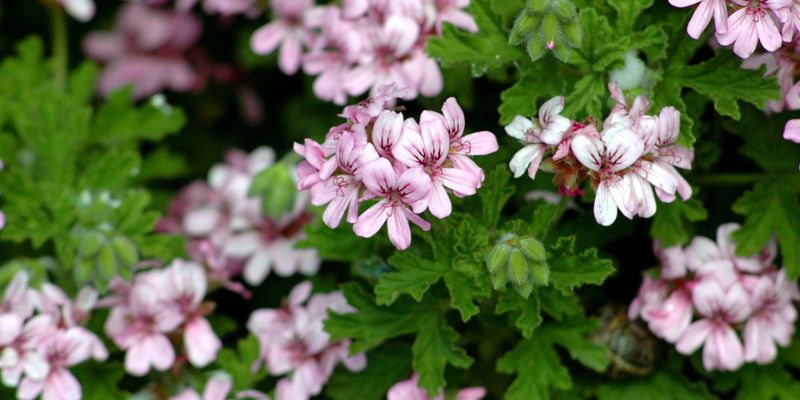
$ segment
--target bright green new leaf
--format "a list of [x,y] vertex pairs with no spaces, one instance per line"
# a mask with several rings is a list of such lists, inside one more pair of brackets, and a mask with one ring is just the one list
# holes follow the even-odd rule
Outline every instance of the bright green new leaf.
[[378,304],[383,305],[391,305],[400,294],[408,294],[417,301],[421,300],[430,287],[441,279],[448,270],[448,265],[444,265],[421,258],[408,252],[397,252],[388,258],[388,263],[398,269],[395,271],[384,273],[380,278],[375,290]]
[[554,389],[567,390],[573,385],[568,369],[562,364],[558,354],[546,336],[537,334],[530,339],[520,341],[514,349],[505,354],[498,361],[496,367],[499,372],[507,374],[516,374],[515,378],[505,393],[505,400],[545,400],[550,399],[550,392]]
[[456,367],[465,368],[469,367],[473,361],[462,348],[457,345],[459,334],[446,323],[442,314],[438,313],[428,313],[425,318],[418,320],[418,331],[412,348],[413,352],[413,368],[419,375],[419,386],[427,389],[429,396],[435,396],[439,389],[446,386],[444,375],[446,365],[450,364]]
[[579,287],[585,284],[592,284],[599,285],[616,270],[611,261],[599,257],[596,249],[592,248],[579,253],[574,249],[575,237],[562,237],[549,249],[548,256],[551,271],[550,280],[555,288],[565,293],[571,292],[575,287]]

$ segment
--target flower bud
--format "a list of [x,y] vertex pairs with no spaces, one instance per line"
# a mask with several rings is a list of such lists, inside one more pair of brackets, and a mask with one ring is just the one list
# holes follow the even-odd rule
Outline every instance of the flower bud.
[[539,15],[523,12],[517,18],[509,36],[509,43],[513,45],[517,45],[526,41],[530,37],[540,24],[541,18]]
[[106,241],[105,237],[100,233],[96,231],[91,231],[82,235],[80,240],[80,244],[79,249],[81,256],[85,257],[89,257],[93,256],[97,254],[101,247]]
[[497,290],[502,289],[509,282],[522,297],[528,298],[534,286],[544,286],[549,284],[549,268],[546,261],[546,249],[537,239],[530,237],[519,237],[513,234],[505,234],[489,252],[485,258],[487,269],[491,275],[492,285]]
[[112,240],[113,247],[119,260],[123,262],[125,266],[132,266],[139,262],[139,257],[137,249],[134,243],[126,237],[122,236],[118,236]]
[[295,182],[290,167],[282,163],[277,163],[258,174],[255,178],[250,188],[248,195],[251,197],[262,196],[262,213],[266,216],[275,219],[277,219],[288,212],[294,207],[296,196]]
[[553,14],[546,14],[542,21],[541,32],[547,43],[555,43],[559,36],[561,28],[561,25],[557,17]]
[[582,40],[582,29],[579,21],[574,21],[563,25],[564,38],[565,38],[570,47],[580,47]]
[[547,11],[551,6],[551,0],[529,0],[527,4],[527,10],[534,13],[541,13]]
[[553,3],[552,10],[553,14],[557,16],[562,22],[566,22],[574,20],[577,18],[577,9],[571,1],[567,0],[555,0]]
[[101,278],[102,281],[106,281],[116,276],[118,264],[115,252],[112,243],[107,243],[102,246],[96,258],[97,275]]

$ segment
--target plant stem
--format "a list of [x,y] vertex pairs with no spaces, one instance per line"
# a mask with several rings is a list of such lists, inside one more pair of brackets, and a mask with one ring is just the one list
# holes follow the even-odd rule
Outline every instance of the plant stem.
[[54,79],[58,86],[64,87],[68,68],[68,41],[67,18],[65,13],[62,8],[55,5],[50,5],[51,22],[52,56],[53,57]]

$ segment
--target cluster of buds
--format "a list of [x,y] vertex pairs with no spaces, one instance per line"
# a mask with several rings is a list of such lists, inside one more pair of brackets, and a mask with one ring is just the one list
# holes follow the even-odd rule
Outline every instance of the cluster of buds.
[[723,46],[733,45],[733,52],[743,58],[748,58],[755,50],[759,41],[766,52],[772,52],[778,50],[786,42],[792,42],[795,32],[800,29],[800,3],[793,0],[670,0],[670,4],[676,7],[687,7],[698,5],[688,25],[687,32],[693,39],[698,39],[709,24],[713,16],[715,27],[716,40]]
[[249,330],[253,333],[260,343],[260,356],[253,368],[258,369],[264,363],[272,376],[285,376],[277,381],[275,396],[276,400],[306,400],[319,394],[332,375],[334,369],[340,362],[349,370],[355,372],[363,370],[366,366],[367,360],[365,354],[349,355],[349,340],[331,342],[330,337],[324,329],[324,324],[329,310],[341,314],[355,311],[340,292],[311,295],[312,285],[307,281],[300,284],[293,289],[284,305],[278,309],[262,309],[254,311],[247,324]]
[[[295,151],[305,158],[298,166],[298,190],[310,190],[313,205],[328,205],[323,215],[323,221],[331,228],[336,228],[347,211],[346,221],[354,224],[354,232],[360,237],[372,237],[387,223],[390,241],[399,249],[406,249],[411,243],[410,221],[426,231],[431,225],[417,215],[427,210],[440,219],[451,215],[452,205],[446,188],[459,197],[474,195],[484,180],[484,171],[469,157],[493,153],[499,148],[495,136],[485,131],[464,135],[465,118],[462,110],[454,98],[446,100],[442,112],[424,111],[419,122],[390,109],[396,98],[403,96],[405,90],[397,90],[392,86],[384,86],[371,98],[357,105],[346,107],[342,116],[348,120],[344,124],[331,128],[322,144],[307,138],[303,144],[295,144]],[[378,202],[359,215],[359,202],[376,198]]]
[[[101,300],[101,304],[112,308],[104,326],[105,332],[119,348],[125,350],[125,370],[133,376],[143,376],[153,369],[163,371],[178,363],[188,362],[195,367],[207,366],[216,359],[221,343],[205,316],[211,313],[215,304],[204,300],[207,290],[208,278],[203,267],[195,262],[176,259],[167,268],[146,270],[137,273],[130,283],[117,279],[112,284],[112,295]],[[184,355],[176,356],[175,344],[183,344]]]
[[[231,150],[226,155],[226,163],[214,166],[209,173],[208,182],[197,181],[184,188],[171,203],[168,216],[161,220],[156,228],[160,231],[185,235],[189,238],[188,252],[193,260],[206,266],[211,280],[232,290],[246,293],[243,287],[231,280],[241,274],[250,285],[259,285],[273,269],[279,276],[290,276],[299,272],[308,275],[316,274],[320,261],[315,249],[295,249],[294,245],[303,237],[302,227],[312,218],[307,211],[308,197],[302,194],[286,198],[286,194],[295,192],[293,179],[285,179],[286,174],[295,175],[282,163],[274,163],[275,155],[272,149],[262,147],[248,154],[238,150]],[[252,189],[264,197],[251,197]],[[269,216],[264,215],[264,203]],[[276,196],[279,200],[269,200]]]
[[544,56],[547,51],[553,51],[554,56],[560,60],[566,62],[572,49],[580,48],[583,34],[576,7],[570,0],[528,0],[527,5],[516,19],[509,38],[509,42],[514,45],[526,44],[527,51],[533,62]]
[[438,64],[425,53],[425,46],[429,37],[441,34],[443,21],[476,33],[478,29],[473,18],[462,9],[469,4],[469,0],[409,0],[405,1],[367,0],[344,1],[343,6],[330,5],[316,6],[313,0],[272,0],[271,5],[275,20],[257,30],[251,38],[251,47],[256,54],[269,54],[280,46],[279,67],[284,73],[292,75],[302,67],[307,74],[318,76],[313,87],[314,92],[320,99],[344,106],[348,95],[359,96],[371,89],[373,95],[381,85],[393,83],[409,89],[403,99],[412,99],[420,95],[431,97],[442,91],[442,75]]
[[645,115],[650,106],[648,98],[639,95],[630,106],[613,81],[608,87],[616,104],[609,115],[599,127],[591,116],[583,124],[560,115],[564,107],[564,97],[556,97],[542,105],[538,113],[538,121],[518,116],[505,129],[508,134],[526,146],[514,155],[509,165],[516,178],[526,173],[533,179],[539,169],[555,174],[554,181],[562,195],[575,196],[583,193],[582,184],[588,180],[596,193],[593,213],[598,223],[607,227],[614,222],[619,211],[628,218],[635,216],[649,218],[655,214],[656,202],[653,190],[662,202],[673,202],[676,198],[676,193],[686,200],[692,195],[692,188],[674,167],[690,169],[694,156],[693,151],[676,144],[680,126],[680,113],[672,107],[664,107],[657,116]]
[[491,275],[494,288],[498,290],[504,287],[509,281],[522,297],[528,298],[534,286],[546,286],[549,282],[550,271],[546,258],[546,252],[544,247],[537,239],[530,237],[520,237],[507,232],[498,242],[487,255],[486,260],[487,268]]
[[5,289],[0,308],[0,367],[3,385],[17,388],[17,398],[25,400],[31,400],[40,396],[44,399],[80,400],[82,393],[81,384],[68,369],[90,359],[101,361],[107,358],[108,352],[100,339],[84,327],[97,303],[98,293],[90,288],[83,288],[73,302],[60,288],[46,282],[39,291],[28,286],[29,276],[23,271],[17,273]]
[[453,398],[457,400],[482,400],[486,394],[486,390],[482,387],[470,387],[458,390],[453,397],[447,396],[441,392],[435,397],[428,396],[425,390],[418,387],[419,376],[415,372],[410,379],[398,382],[392,386],[387,394],[387,400],[443,400],[446,398]]
[[736,255],[736,243],[730,235],[740,227],[736,224],[726,224],[718,227],[716,242],[706,237],[696,237],[685,249],[679,246],[663,249],[656,244],[655,250],[661,262],[659,278],[645,277],[637,297],[629,306],[629,319],[641,317],[655,335],[675,345],[679,353],[690,354],[703,345],[703,365],[708,370],[737,370],[744,362],[771,363],[777,355],[777,345],[789,346],[798,312],[792,302],[800,299],[797,283],[787,280],[784,270],[776,268],[773,263],[776,253],[775,243],[771,243],[757,256],[741,257]]

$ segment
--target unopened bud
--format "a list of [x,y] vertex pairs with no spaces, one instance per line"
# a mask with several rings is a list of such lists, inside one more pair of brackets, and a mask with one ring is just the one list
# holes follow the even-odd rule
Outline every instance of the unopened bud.
[[541,35],[545,38],[548,48],[551,49],[553,48],[553,44],[558,38],[561,29],[561,25],[557,17],[553,14],[546,14],[543,19],[541,29]]
[[513,248],[507,244],[501,242],[494,246],[487,255],[486,260],[487,269],[492,275],[504,268],[512,252]]
[[526,237],[519,240],[520,249],[525,256],[531,260],[540,262],[546,260],[546,252],[544,247],[539,241],[534,238],[530,237]]
[[531,263],[531,279],[534,284],[538,286],[547,286],[549,283],[550,271],[549,267],[547,263],[543,261],[539,262],[533,261]]
[[551,6],[551,0],[528,0],[527,7],[527,11],[537,13],[541,13],[547,11]]
[[532,36],[535,31],[536,31],[541,20],[540,16],[522,12],[517,18],[509,36],[509,43],[513,45],[517,45],[522,43]]
[[528,43],[527,50],[528,54],[532,61],[536,61],[541,58],[545,55],[546,51],[545,43],[540,38],[536,37],[531,37]]
[[569,45],[569,46],[574,47],[580,47],[582,42],[582,29],[580,23],[577,21],[564,24],[563,29],[564,37]]
[[563,22],[567,22],[576,19],[577,15],[577,9],[571,1],[567,0],[555,0],[553,5],[552,12]]
[[114,249],[120,261],[122,261],[124,265],[129,267],[135,265],[139,260],[138,251],[134,243],[126,237],[122,236],[115,237],[112,242]]

